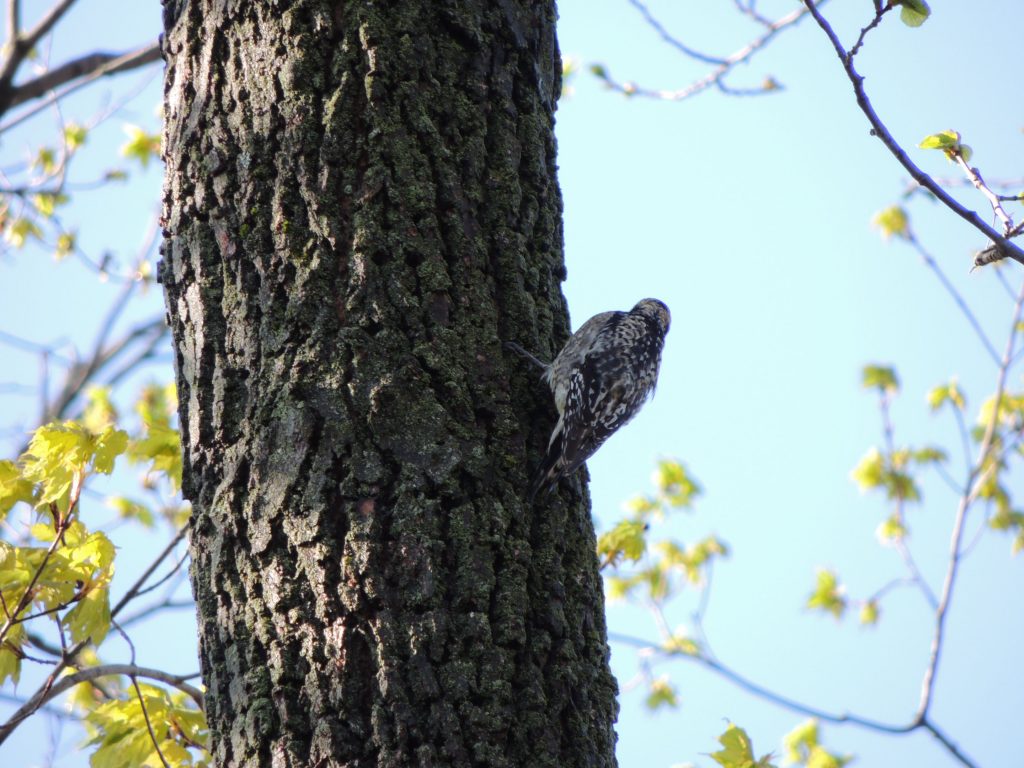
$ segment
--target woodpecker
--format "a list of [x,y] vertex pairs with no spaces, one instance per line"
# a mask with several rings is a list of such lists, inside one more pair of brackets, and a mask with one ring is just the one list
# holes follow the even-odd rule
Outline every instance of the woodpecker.
[[660,300],[649,298],[640,301],[628,312],[617,311],[603,312],[589,319],[573,334],[564,347],[550,364],[543,363],[511,341],[508,346],[543,369],[542,379],[550,386],[559,416],[550,438],[546,454],[533,480],[529,495],[530,502],[541,490],[545,496],[562,478],[571,474],[599,448],[608,437],[634,417],[655,389],[665,336],[669,329],[671,317],[668,307]]

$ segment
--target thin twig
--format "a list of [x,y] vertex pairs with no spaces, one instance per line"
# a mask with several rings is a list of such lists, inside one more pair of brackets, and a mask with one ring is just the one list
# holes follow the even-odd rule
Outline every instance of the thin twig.
[[[896,549],[911,576],[912,580],[918,587],[923,596],[933,610],[937,607],[938,603],[935,595],[922,574],[903,537],[897,537],[894,543]],[[890,462],[895,453],[894,427],[891,418],[890,407],[890,395],[884,389],[880,394],[880,410],[883,426],[883,437],[887,454]],[[898,495],[896,499],[896,515],[902,525],[904,521],[904,498]]]
[[993,412],[978,450],[978,456],[957,509],[951,536],[949,561],[941,595],[935,616],[935,625],[928,664],[923,677],[919,704],[916,719],[922,723],[926,721],[934,694],[934,685],[943,646],[945,623],[951,601],[959,565],[963,555],[961,547],[966,516],[985,479],[985,472],[999,419],[1000,406],[1005,390],[1007,375],[1015,343],[1018,325],[1024,305],[1024,282],[1022,282],[1001,364],[998,373]]
[[752,681],[720,662],[701,654],[697,655],[667,651],[646,640],[621,633],[608,632],[609,641],[626,644],[637,648],[649,656],[669,657],[690,661],[711,671],[748,693],[782,708],[806,716],[841,725],[855,725],[871,731],[895,735],[905,734],[921,729],[928,730],[958,760],[969,768],[977,768],[976,764],[963,754],[951,739],[928,718],[918,719],[904,725],[888,723],[848,713],[833,713],[798,701],[777,693]]
[[725,65],[728,60],[704,54],[689,47],[673,36],[666,29],[651,13],[647,6],[639,0],[628,0],[629,4],[638,10],[648,25],[668,44],[688,57],[704,63],[716,65]]
[[977,168],[970,166],[963,156],[962,152],[954,152],[953,156],[969,181],[977,190],[989,200],[995,215],[1004,224],[1004,235],[1009,236],[1014,229],[1014,223],[1001,204],[1001,197],[1007,200],[1013,200],[1017,198],[1006,196],[999,196],[988,187]]
[[640,96],[668,101],[682,101],[714,86],[726,94],[744,96],[763,95],[781,90],[782,86],[773,79],[767,78],[759,88],[738,89],[729,87],[724,84],[724,79],[736,66],[749,60],[783,30],[798,24],[808,12],[806,8],[799,8],[772,22],[764,24],[766,31],[761,35],[729,56],[722,59],[707,56],[708,60],[721,62],[707,75],[678,90],[661,90],[642,87],[632,83],[625,83],[614,80],[602,69],[601,79],[611,89],[629,96]]
[[[161,749],[152,725],[144,697],[135,674],[131,673],[129,678],[136,693],[151,742],[164,768],[171,768]],[[118,632],[129,648],[132,668],[136,665],[136,653],[134,644],[120,625],[112,618],[111,625]]]
[[111,610],[112,618],[116,617],[125,606],[139,595],[145,583],[184,538],[189,530],[190,524],[186,523],[150,565]]
[[957,305],[962,314],[971,326],[994,363],[999,364],[1000,356],[984,331],[975,315],[959,292],[942,270],[934,258],[924,247],[913,233],[908,229],[906,236],[906,240],[922,259],[939,280],[943,287]]

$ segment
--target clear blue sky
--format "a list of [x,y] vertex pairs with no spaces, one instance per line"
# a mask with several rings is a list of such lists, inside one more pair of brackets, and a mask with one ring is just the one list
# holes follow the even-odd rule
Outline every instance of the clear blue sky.
[[[881,435],[875,397],[859,386],[859,368],[869,361],[896,364],[904,387],[893,409],[897,444],[946,446],[956,471],[963,463],[950,416],[928,414],[926,390],[958,374],[973,410],[993,389],[995,371],[956,308],[915,254],[901,243],[884,243],[868,224],[874,212],[900,199],[907,177],[869,132],[832,49],[809,19],[732,75],[732,86],[753,85],[772,74],[786,89],[766,98],[729,98],[712,91],[678,104],[612,95],[584,71],[558,112],[560,178],[564,194],[568,295],[574,326],[600,310],[629,307],[645,295],[666,300],[674,315],[656,398],[589,462],[595,518],[600,528],[613,524],[626,497],[645,490],[657,457],[676,457],[687,463],[706,490],[694,511],[667,526],[684,543],[713,532],[730,544],[732,556],[716,568],[706,627],[714,651],[726,663],[766,687],[818,707],[903,724],[915,708],[932,629],[926,605],[909,591],[887,597],[879,626],[865,630],[803,610],[817,567],[835,567],[853,596],[864,596],[904,572],[896,552],[879,546],[873,531],[889,510],[881,498],[859,494],[848,472]],[[988,0],[970,4],[936,4],[934,17],[915,31],[889,17],[857,59],[878,112],[905,147],[945,127],[961,131],[986,177],[1019,177],[1024,110],[1016,85],[1024,7],[1012,0]],[[1022,759],[1006,737],[1024,710],[1024,675],[1018,647],[1024,632],[1024,560],[1011,558],[1009,538],[987,531],[965,561],[952,607],[945,655],[936,688],[935,720],[982,766],[1014,766]],[[679,686],[681,708],[650,714],[642,708],[643,688],[623,693],[618,756],[622,768],[655,768],[691,762],[706,767],[727,719],[747,728],[758,752],[781,751],[780,737],[804,718],[762,702],[682,660],[657,666]],[[86,344],[99,322],[97,314],[116,289],[73,262],[56,269],[46,253],[29,250],[0,259],[0,329],[42,341],[65,336]],[[605,65],[614,77],[652,87],[679,88],[708,71],[664,45],[626,0],[565,0],[559,6],[562,54]],[[979,234],[920,198],[910,205],[913,225],[1001,349],[1013,306],[991,273],[967,273]],[[87,194],[69,213],[91,254],[110,248],[126,262],[142,240],[159,197],[158,168],[120,189]],[[54,42],[55,62],[102,42],[105,49],[130,48],[158,32],[159,4],[87,0]],[[652,1],[651,8],[672,32],[694,47],[720,56],[735,51],[758,33],[729,3]],[[903,738],[877,736],[851,726],[825,726],[823,741],[837,751],[857,754],[859,766],[953,766],[925,733]],[[923,504],[911,510],[911,546],[934,590],[941,586],[956,499],[939,481],[926,474]],[[156,127],[159,77],[91,138],[80,179],[116,163],[126,121]],[[133,633],[141,661],[185,672],[196,667],[191,617],[179,612],[155,629]],[[124,589],[160,542],[121,529],[112,534],[122,550],[118,579]],[[0,756],[4,765],[32,765],[45,751],[46,727],[23,726]],[[610,605],[611,631],[655,639],[656,627],[642,606]],[[871,3],[834,0],[824,8],[848,43],[867,19]],[[66,108],[65,117],[88,118],[104,94],[115,97],[145,84],[146,75],[134,75],[91,92]],[[52,115],[0,145],[0,166],[8,167],[52,129]],[[4,380],[32,384],[38,377],[34,357],[2,348]],[[32,402],[5,395],[0,400],[0,427],[33,418]],[[622,685],[638,670],[635,650],[613,643],[613,666]],[[956,175],[940,155],[912,149],[911,154],[928,172]],[[73,752],[79,736],[66,730],[59,766],[85,765]],[[691,594],[672,609],[671,622],[685,625],[696,601]],[[796,3],[759,2],[766,16],[781,16]],[[133,311],[139,319],[162,305],[154,292]],[[987,216],[981,197],[962,189],[956,194]],[[166,380],[171,371],[157,366],[146,376]],[[1023,270],[1011,264],[1006,272],[1017,285]],[[1014,370],[1009,386],[1021,390],[1021,369]]]

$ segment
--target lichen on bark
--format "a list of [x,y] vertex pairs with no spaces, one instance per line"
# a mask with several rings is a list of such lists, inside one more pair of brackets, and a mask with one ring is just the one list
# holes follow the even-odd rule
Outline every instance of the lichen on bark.
[[552,128],[561,79],[553,2],[403,0],[399,2],[165,0],[166,115],[163,278],[175,347],[185,462],[184,488],[194,507],[191,574],[198,608],[202,665],[218,766],[614,766],[615,684],[608,668],[602,597],[585,490],[566,487],[547,505],[525,506],[524,489],[551,424],[552,406],[534,374],[501,349],[505,338],[549,354],[567,337],[560,202]]

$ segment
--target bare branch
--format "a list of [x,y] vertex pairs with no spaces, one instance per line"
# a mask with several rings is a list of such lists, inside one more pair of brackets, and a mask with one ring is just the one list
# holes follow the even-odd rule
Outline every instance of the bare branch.
[[647,6],[639,0],[627,0],[630,4],[639,11],[648,25],[652,27],[662,39],[672,47],[689,57],[704,63],[716,65],[723,65],[727,63],[723,58],[710,56],[699,52],[687,46],[669,33],[666,29],[651,13]]
[[941,595],[935,617],[935,628],[931,646],[929,662],[923,677],[917,721],[925,724],[933,697],[935,677],[940,660],[944,638],[944,628],[960,562],[963,554],[961,545],[967,513],[985,479],[986,467],[998,424],[1000,405],[1005,392],[1007,376],[1015,345],[1017,330],[1024,306],[1024,282],[1022,282],[998,374],[993,412],[980,445],[977,458],[955,516],[950,545],[949,561]]
[[[23,35],[11,38],[4,62],[0,67],[0,93],[5,93],[8,99],[11,91],[11,83],[18,68],[28,54],[41,38],[49,32],[77,0],[59,0],[43,17],[33,28]],[[9,25],[17,25],[16,19],[18,11],[9,9]],[[0,98],[0,113],[7,110],[8,105],[5,99]]]
[[1016,197],[1000,196],[993,192],[986,184],[977,168],[969,166],[961,152],[956,152],[954,156],[957,163],[961,168],[972,185],[988,199],[995,215],[1004,224],[1004,235],[1009,236],[1014,228],[1013,220],[1006,212],[1001,203],[1002,199],[1015,201]]
[[[938,602],[934,593],[921,572],[905,541],[901,537],[896,539],[895,546],[911,577],[911,581],[915,584],[933,610],[937,608]],[[880,409],[883,426],[883,433],[887,455],[890,459],[895,453],[894,427],[891,419],[889,394],[883,390],[880,394]],[[901,495],[896,497],[896,514],[902,526],[904,519],[904,500]]]
[[782,708],[806,716],[841,725],[855,725],[871,731],[895,735],[906,734],[922,728],[933,734],[956,759],[969,768],[977,768],[976,764],[967,757],[946,734],[927,718],[918,718],[905,725],[887,723],[847,713],[832,713],[779,694],[752,681],[720,662],[701,654],[695,655],[678,652],[667,652],[649,641],[620,633],[608,632],[609,641],[623,643],[637,648],[651,656],[657,655],[666,658],[676,658],[692,662],[709,670],[748,693]]
[[20,34],[20,0],[8,0],[7,7],[7,17],[8,45],[13,45],[14,41],[17,40]]
[[[630,96],[640,96],[668,101],[681,101],[713,87],[728,95],[742,96],[763,95],[781,90],[782,86],[772,78],[766,78],[759,87],[743,88],[733,88],[725,84],[724,79],[738,65],[748,61],[782,31],[799,23],[808,12],[807,8],[799,8],[774,21],[763,20],[764,33],[726,58],[710,57],[691,50],[661,31],[662,27],[655,19],[649,21],[664,38],[689,56],[717,65],[710,73],[679,90],[661,90],[642,87],[632,83],[615,81],[602,68],[600,77],[610,89]],[[643,6],[633,0],[629,1],[639,8]]]
[[[79,89],[94,82],[100,78],[139,67],[152,61],[148,57],[153,55],[149,47],[127,53],[118,58],[112,60],[67,85],[61,89],[47,92],[49,95],[34,106],[4,124],[0,125],[0,133],[3,133],[26,121],[51,105],[58,102]],[[6,110],[0,109],[0,115]],[[0,101],[0,108],[4,103]]]
[[912,232],[908,230],[906,238],[909,243],[939,280],[943,287],[955,302],[994,362],[999,365],[1001,357],[981,326],[979,321],[962,296],[945,274],[934,258],[924,247]]
[[49,91],[75,80],[102,72],[101,76],[107,76],[141,67],[161,60],[162,55],[158,41],[131,52],[116,53],[94,52],[68,62],[16,87],[7,106],[9,109],[42,96]]
[[20,724],[48,702],[79,684],[108,676],[133,676],[156,680],[164,683],[184,692],[202,709],[204,705],[204,695],[200,690],[189,684],[188,680],[198,677],[198,673],[176,676],[161,670],[126,664],[106,664],[87,668],[61,678],[51,686],[42,688],[21,707],[14,714],[7,722],[0,726],[0,744],[2,744]]
[[178,543],[184,540],[190,525],[187,523],[174,537],[111,610],[112,618],[116,617],[126,605],[140,594],[145,583],[164,561],[174,550]]
[[843,46],[834,30],[817,9],[822,4],[813,0],[803,0],[807,9],[831,42],[853,87],[858,105],[872,126],[872,135],[877,136],[906,170],[919,184],[927,189],[946,206],[985,235],[992,243],[998,254],[990,255],[983,251],[976,260],[977,266],[1002,258],[1011,258],[1024,265],[1024,250],[984,222],[976,212],[963,206],[912,161],[902,147],[893,137],[876,113],[867,95],[863,85],[864,78],[856,70],[852,58]]

